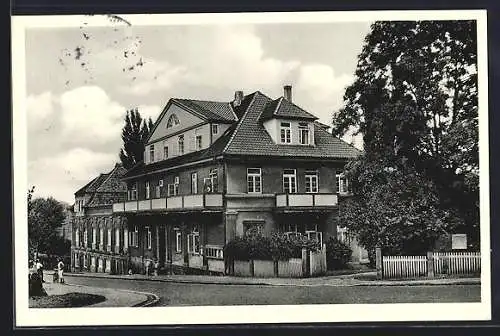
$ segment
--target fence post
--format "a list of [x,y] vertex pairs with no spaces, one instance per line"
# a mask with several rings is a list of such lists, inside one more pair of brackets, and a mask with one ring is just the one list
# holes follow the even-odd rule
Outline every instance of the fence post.
[[303,277],[305,277],[309,276],[309,267],[308,263],[309,257],[307,251],[307,249],[303,248],[302,251],[302,271]]
[[279,277],[279,273],[278,275],[279,270],[277,269],[279,269],[278,260],[273,260],[273,269],[274,277]]
[[251,278],[252,277],[254,277],[254,261],[252,258],[249,263],[250,269]]
[[434,277],[435,274],[434,269],[434,256],[432,251],[428,252],[427,253],[427,276],[431,278]]
[[382,279],[383,277],[383,266],[382,251],[380,247],[376,247],[376,263],[377,277],[378,279]]

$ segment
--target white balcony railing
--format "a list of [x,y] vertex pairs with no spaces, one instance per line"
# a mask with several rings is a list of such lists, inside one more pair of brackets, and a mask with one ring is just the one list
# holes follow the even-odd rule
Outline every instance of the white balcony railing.
[[276,197],[276,207],[279,208],[309,207],[333,207],[338,205],[338,200],[336,194],[277,194]]
[[156,210],[183,210],[213,208],[222,207],[223,203],[223,199],[222,194],[195,194],[191,195],[174,196],[163,198],[129,201],[113,204],[113,212],[136,212]]

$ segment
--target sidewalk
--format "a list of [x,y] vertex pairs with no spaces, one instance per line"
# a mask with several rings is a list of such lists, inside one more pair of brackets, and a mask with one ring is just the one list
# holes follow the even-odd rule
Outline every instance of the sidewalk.
[[[158,300],[157,296],[153,294],[134,291],[120,290],[116,289],[95,287],[76,285],[65,283],[64,284],[52,282],[52,273],[44,272],[44,278],[45,282],[43,286],[48,295],[60,295],[73,292],[101,295],[105,297],[105,301],[95,304],[87,306],[85,307],[130,307],[149,306]],[[65,280],[67,280],[65,273]]]
[[354,278],[360,274],[367,275],[375,274],[372,272],[360,273],[347,275],[329,276],[309,278],[251,278],[228,276],[188,275],[168,275],[148,276],[139,274],[127,275],[112,275],[101,273],[89,273],[68,273],[66,276],[103,278],[136,280],[143,281],[153,281],[183,283],[206,284],[233,285],[249,285],[272,286],[377,286],[395,286],[418,285],[452,285],[480,284],[480,278],[465,278],[406,280],[405,281],[387,280],[362,280]]

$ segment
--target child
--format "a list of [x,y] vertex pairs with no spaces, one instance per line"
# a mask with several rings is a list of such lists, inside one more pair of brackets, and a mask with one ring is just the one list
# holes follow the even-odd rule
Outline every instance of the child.
[[59,259],[59,263],[57,264],[58,274],[58,279],[60,283],[64,283],[64,264],[62,260],[63,259]]

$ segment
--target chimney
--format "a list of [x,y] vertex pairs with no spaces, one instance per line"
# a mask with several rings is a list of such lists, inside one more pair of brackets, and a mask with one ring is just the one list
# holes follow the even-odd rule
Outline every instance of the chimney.
[[235,91],[234,99],[233,104],[235,107],[240,105],[242,101],[243,97],[243,91]]
[[284,88],[284,99],[285,99],[290,102],[292,102],[292,86],[290,85],[285,85]]

